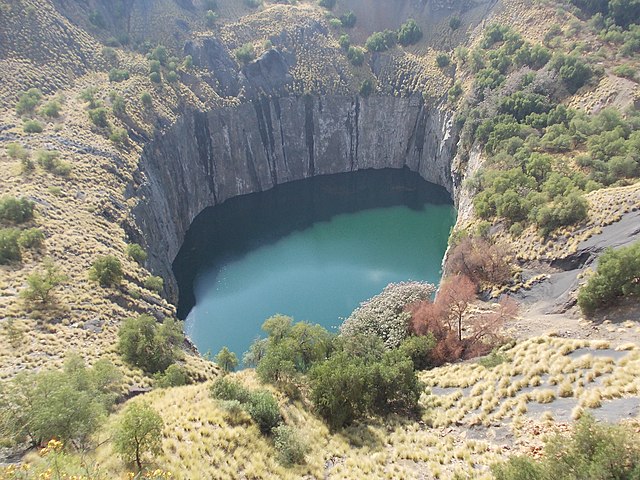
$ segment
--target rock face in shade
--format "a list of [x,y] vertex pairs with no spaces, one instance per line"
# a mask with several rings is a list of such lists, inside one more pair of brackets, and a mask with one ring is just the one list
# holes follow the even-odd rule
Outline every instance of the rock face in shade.
[[129,193],[141,200],[133,213],[148,250],[150,267],[166,279],[166,292],[170,300],[177,301],[177,288],[171,269],[171,264],[182,244],[184,236],[192,221],[204,208],[219,204],[232,197],[267,190],[278,184],[324,174],[341,173],[370,168],[407,168],[420,174],[425,180],[445,187],[455,199],[457,192],[451,168],[458,136],[454,129],[451,112],[435,105],[426,104],[421,96],[406,98],[383,96],[362,97],[332,96],[260,97],[232,108],[222,108],[207,112],[186,111],[174,125],[147,144],[139,164],[141,183]]

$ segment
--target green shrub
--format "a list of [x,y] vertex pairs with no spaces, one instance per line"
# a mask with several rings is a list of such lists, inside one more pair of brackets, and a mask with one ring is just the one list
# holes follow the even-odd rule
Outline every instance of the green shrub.
[[21,160],[29,157],[29,152],[20,144],[16,142],[12,142],[7,144],[6,149],[7,155],[12,159],[17,160],[17,159]]
[[68,176],[72,168],[70,164],[59,159],[59,152],[55,151],[40,150],[36,154],[36,160],[39,165],[46,170],[60,176]]
[[183,69],[188,70],[192,68],[193,66],[193,57],[190,55],[186,55],[182,63],[182,67]]
[[563,54],[555,54],[551,61],[551,67],[558,72],[569,93],[573,94],[588,82],[593,75],[593,71],[585,62],[575,55],[568,56]]
[[60,103],[57,101],[50,101],[43,106],[40,110],[40,114],[46,117],[51,118],[57,118],[60,116],[60,112],[62,108]]
[[494,368],[494,367],[499,365],[507,361],[507,358],[497,350],[493,349],[490,354],[480,359],[479,359],[477,363],[488,369]]
[[84,90],[79,94],[79,98],[84,101],[89,103],[89,108],[92,109],[99,107],[99,103],[96,99],[97,89],[96,87],[91,87]]
[[363,64],[365,51],[361,47],[353,46],[348,46],[347,57],[351,63],[355,66],[359,66]]
[[396,33],[390,30],[386,30],[382,32],[376,32],[369,36],[365,43],[366,49],[371,52],[382,52],[387,50],[391,48],[395,45],[397,36],[396,37]]
[[639,274],[640,270],[640,241],[627,247],[623,247],[615,250],[611,249],[606,250],[599,258],[596,272],[580,290],[578,296],[578,305],[585,314],[591,314],[598,309],[612,304],[621,297],[640,294]]
[[253,45],[250,43],[246,43],[240,47],[235,50],[235,55],[238,61],[242,62],[243,64],[247,64],[255,59],[255,53]]
[[629,64],[623,64],[625,65],[620,65],[614,68],[613,71],[615,75],[634,80],[636,73],[636,69]]
[[108,127],[108,113],[106,108],[102,107],[99,107],[88,110],[88,114],[90,119],[92,123],[98,127],[103,128]]
[[36,228],[29,228],[31,229],[26,229],[21,232],[18,242],[21,247],[30,249],[39,248],[42,246],[44,239],[44,235],[40,229]]
[[127,130],[123,128],[118,127],[113,129],[109,136],[109,140],[113,143],[120,146],[126,145],[129,138]]
[[207,26],[211,28],[215,26],[215,23],[218,17],[218,14],[212,10],[208,10],[205,14],[205,21],[207,25]]
[[41,133],[43,130],[43,126],[39,121],[35,120],[26,120],[23,124],[23,131],[26,133]]
[[436,59],[436,63],[439,68],[444,68],[450,65],[451,60],[449,56],[450,55],[448,55],[444,53],[441,53],[437,55]]
[[144,107],[148,109],[152,107],[153,103],[152,97],[149,92],[143,92],[140,97],[141,102]]
[[108,77],[110,82],[115,82],[117,83],[129,79],[130,75],[128,71],[123,69],[114,68],[109,71]]
[[91,436],[104,420],[116,397],[120,387],[121,376],[112,364],[105,360],[98,360],[92,368],[87,368],[83,360],[76,355],[71,355],[66,359],[63,371],[41,371],[36,374],[20,373],[0,391],[0,410],[9,413],[5,418],[10,422],[7,429],[19,444],[28,439],[33,446],[39,445],[50,439],[55,438],[81,449],[88,446]]
[[423,370],[431,366],[430,355],[431,352],[436,345],[436,338],[430,333],[423,336],[410,336],[403,341],[398,348],[401,353],[412,360],[413,364],[415,370]]
[[158,323],[156,319],[148,315],[141,315],[134,318],[128,318],[124,320],[118,332],[118,350],[125,361],[140,368],[144,371],[152,374],[165,371],[180,355],[180,348],[184,341],[184,335],[179,323],[170,319],[165,319],[163,323]]
[[166,65],[169,58],[167,50],[163,45],[157,45],[152,51],[150,55],[150,59],[158,61],[162,65]]
[[27,91],[20,94],[19,100],[16,106],[16,113],[19,115],[29,114],[34,112],[35,108],[40,102],[42,98],[42,93],[36,88],[32,88]]
[[263,434],[270,434],[273,428],[277,426],[281,421],[281,417],[278,403],[274,396],[269,391],[257,391],[251,393],[246,405],[246,409],[252,419],[256,423]]
[[457,101],[459,99],[463,92],[462,84],[458,81],[449,89],[448,94],[448,100],[453,103]]
[[566,479],[571,480],[588,479],[592,480],[631,479],[637,478],[640,471],[640,451],[638,434],[626,425],[610,425],[597,422],[591,416],[587,415],[580,419],[571,435],[567,438],[566,434],[557,434],[546,443],[542,459],[538,460],[522,456],[511,457],[508,462],[491,467],[496,480]]
[[149,77],[150,81],[154,83],[159,84],[162,82],[162,78],[160,73],[156,72],[151,72],[149,75]]
[[102,48],[101,53],[102,55],[109,64],[113,65],[117,65],[117,59],[118,61],[116,50],[112,47],[106,46]]
[[155,386],[159,388],[167,388],[185,385],[189,383],[189,378],[184,369],[176,363],[170,365],[163,373],[158,372],[154,376],[155,382]]
[[19,245],[20,230],[16,228],[2,228],[0,231],[0,264],[8,264],[14,261],[20,261],[22,257]]
[[167,82],[172,83],[174,83],[178,81],[178,76],[176,72],[174,71],[170,71],[166,74],[166,78]]
[[343,27],[346,28],[351,28],[355,26],[357,19],[355,14],[351,11],[350,11],[340,16],[340,20]]
[[339,18],[337,18],[333,17],[328,20],[329,24],[332,28],[337,29],[342,27],[342,24]]
[[51,300],[53,291],[68,279],[65,275],[60,273],[59,269],[55,265],[51,259],[46,259],[43,265],[45,271],[37,271],[27,277],[27,287],[20,292],[20,296],[26,301],[30,303],[37,302],[43,306],[48,304]]
[[143,248],[138,244],[134,243],[127,246],[127,255],[139,264],[143,265],[147,258],[147,254]]
[[348,34],[343,34],[338,38],[338,43],[342,49],[346,50],[345,51],[349,49],[350,45],[350,38]]
[[449,23],[449,27],[454,31],[458,29],[461,25],[462,23],[461,19],[458,16],[454,16],[450,18]]
[[144,281],[144,286],[146,289],[151,290],[157,293],[161,292],[164,286],[164,282],[162,277],[158,276],[148,276]]
[[366,97],[370,95],[373,91],[374,85],[371,79],[365,79],[361,84],[360,86],[359,93],[361,96]]
[[89,273],[89,278],[94,281],[97,281],[101,286],[106,287],[118,285],[120,284],[123,278],[123,273],[121,263],[117,258],[111,255],[98,257],[93,263]]
[[405,23],[401,25],[398,32],[397,37],[399,43],[404,46],[417,43],[422,37],[422,32],[420,28],[417,24],[414,19],[410,18]]
[[287,466],[304,463],[304,454],[308,451],[308,447],[301,439],[297,431],[291,427],[286,425],[279,425],[273,429],[275,450],[278,452],[278,459],[281,464]]
[[135,463],[139,472],[143,470],[143,458],[148,455],[154,456],[162,453],[162,431],[164,423],[159,414],[148,404],[140,402],[129,403],[115,425],[113,440],[113,447],[116,453],[127,463]]
[[246,404],[249,400],[251,393],[250,391],[237,381],[229,379],[229,377],[224,376],[222,377],[218,377],[213,383],[210,392],[211,397],[218,400],[227,401],[237,401],[241,404]]
[[115,115],[119,117],[123,117],[126,113],[126,101],[124,97],[120,95],[115,92],[110,92],[110,99],[112,103],[112,110]]
[[7,196],[0,197],[0,222],[19,224],[33,219],[33,215],[35,206],[35,203],[23,197],[19,198]]

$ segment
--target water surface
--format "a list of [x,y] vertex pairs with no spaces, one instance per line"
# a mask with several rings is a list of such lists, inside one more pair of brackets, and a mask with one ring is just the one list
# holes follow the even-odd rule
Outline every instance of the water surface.
[[261,332],[260,327],[264,320],[273,314],[280,313],[335,329],[360,302],[378,293],[390,282],[417,280],[437,282],[450,228],[455,220],[455,212],[443,190],[404,170],[383,170],[336,175],[286,184],[266,192],[233,199],[220,206],[205,210],[194,222],[174,266],[181,293],[179,308],[181,315],[186,317],[186,331],[201,352],[217,353],[224,344],[240,356]]

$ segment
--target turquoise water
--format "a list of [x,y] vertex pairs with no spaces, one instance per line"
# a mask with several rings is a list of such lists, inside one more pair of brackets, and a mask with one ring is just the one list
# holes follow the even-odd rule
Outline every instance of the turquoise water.
[[193,277],[193,294],[195,302],[186,319],[186,332],[202,353],[209,351],[214,354],[226,345],[240,356],[261,333],[260,326],[266,318],[277,313],[320,324],[330,329],[336,329],[344,318],[361,302],[380,292],[388,283],[410,280],[437,282],[450,228],[455,221],[455,210],[451,204],[427,204],[420,206],[387,206],[331,216],[328,220],[312,222],[305,228],[295,230],[275,240],[248,242],[250,248],[218,256],[211,262],[200,261],[201,267]]

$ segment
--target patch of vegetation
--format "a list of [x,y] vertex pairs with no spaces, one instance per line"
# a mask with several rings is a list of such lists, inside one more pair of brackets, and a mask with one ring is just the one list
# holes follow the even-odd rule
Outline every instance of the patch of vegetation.
[[349,11],[344,14],[340,16],[340,20],[341,24],[344,28],[351,28],[355,26],[357,20],[356,15],[351,11]]
[[45,170],[60,176],[68,176],[72,169],[72,165],[59,159],[60,155],[58,151],[53,151],[41,150],[36,153],[36,161]]
[[108,119],[108,110],[104,107],[99,107],[88,110],[88,114],[91,121],[94,125],[100,128],[106,128],[109,126]]
[[16,228],[0,228],[0,264],[4,265],[16,261],[20,261],[22,258],[19,242],[21,231]]
[[189,377],[182,366],[174,363],[169,365],[164,372],[159,372],[154,375],[154,383],[157,388],[164,388],[175,387],[189,384]]
[[14,224],[20,224],[32,220],[35,207],[35,203],[23,197],[19,198],[8,196],[4,196],[0,198],[0,222]]
[[356,46],[349,46],[347,52],[347,57],[351,63],[355,66],[360,66],[363,64],[365,56],[365,51],[363,48]]
[[228,373],[234,371],[238,367],[239,361],[235,353],[230,351],[225,345],[218,353],[214,358],[214,360],[222,370],[223,372]]
[[371,52],[382,52],[394,47],[396,43],[397,39],[397,35],[394,31],[390,30],[385,30],[382,32],[376,32],[369,36],[365,43],[366,49]]
[[89,278],[94,281],[98,282],[101,286],[106,287],[116,286],[120,284],[123,278],[123,272],[121,262],[115,257],[111,255],[97,257],[93,263],[89,273]]
[[42,99],[42,93],[36,88],[32,88],[20,94],[18,103],[16,105],[16,113],[19,115],[32,114]]
[[108,77],[110,82],[118,83],[129,79],[130,75],[128,70],[114,68],[109,71]]
[[443,53],[439,53],[436,58],[436,63],[439,68],[444,68],[450,65],[451,61],[451,59],[448,54]]
[[244,64],[247,64],[255,59],[255,51],[253,45],[250,43],[246,43],[234,51],[237,60]]
[[19,245],[24,248],[32,249],[39,248],[42,246],[44,239],[44,235],[39,228],[29,228],[21,231],[18,241]]
[[144,249],[137,243],[127,245],[127,255],[139,264],[143,265],[146,260],[148,255]]
[[336,0],[318,0],[318,3],[320,6],[329,10],[333,9],[336,3]]
[[558,478],[577,480],[587,478],[595,480],[618,478],[635,478],[640,470],[640,450],[636,433],[626,426],[601,424],[596,422],[592,417],[587,415],[581,418],[570,436],[558,434],[545,444],[544,458],[537,460],[522,456],[512,457],[507,463],[494,466],[492,472],[497,480],[514,480]]
[[158,276],[152,276],[147,277],[144,281],[144,287],[149,290],[156,292],[156,293],[160,293],[164,287],[164,282],[162,277]]
[[278,454],[278,459],[280,463],[286,466],[303,463],[305,453],[309,450],[308,446],[300,437],[296,430],[289,426],[280,424],[273,429],[274,445]]
[[49,102],[42,106],[39,112],[42,116],[52,119],[54,118],[58,118],[62,109],[61,105],[58,101],[54,100]]
[[608,249],[599,257],[597,269],[595,273],[580,290],[578,296],[578,304],[584,314],[593,314],[598,308],[603,308],[612,304],[621,297],[636,296],[640,294],[640,241],[629,246],[616,249]]
[[153,102],[152,97],[149,92],[143,92],[140,97],[140,100],[144,107],[147,109],[151,108],[153,106]]
[[118,350],[125,361],[151,374],[164,371],[179,358],[181,353],[180,348],[184,341],[184,335],[179,323],[171,319],[166,319],[161,324],[149,315],[141,315],[137,317],[125,319],[118,332]]
[[49,304],[52,300],[54,290],[67,281],[67,276],[61,273],[59,269],[51,259],[46,259],[43,264],[44,270],[35,272],[27,277],[27,287],[20,292],[20,296],[28,303],[32,305],[45,306]]
[[40,133],[42,132],[44,127],[43,126],[39,121],[35,120],[26,120],[23,124],[23,131],[26,133]]
[[421,29],[417,24],[414,19],[410,18],[403,24],[401,26],[398,31],[397,36],[398,41],[401,45],[406,46],[417,43],[421,39],[423,35]]
[[17,443],[28,441],[33,445],[39,445],[54,437],[78,448],[86,447],[91,440],[91,435],[101,425],[116,399],[122,376],[108,360],[97,360],[91,368],[87,368],[82,358],[76,355],[70,355],[66,360],[63,371],[44,371],[37,373],[20,373],[0,389],[0,406],[2,411],[9,414],[0,416],[0,434],[8,436]]

